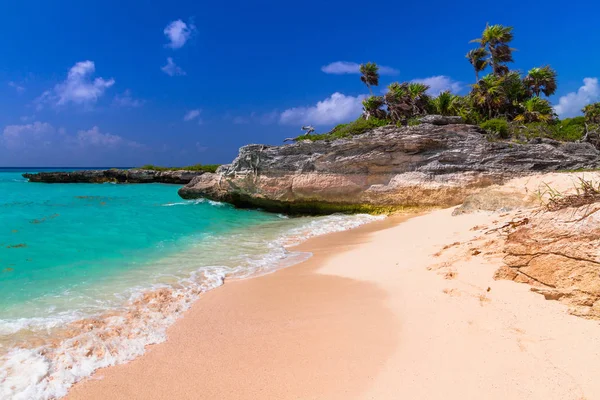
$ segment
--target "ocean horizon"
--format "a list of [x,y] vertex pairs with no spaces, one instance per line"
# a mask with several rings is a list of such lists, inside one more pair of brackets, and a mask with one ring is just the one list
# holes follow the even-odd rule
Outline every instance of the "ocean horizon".
[[226,204],[203,200],[184,201],[177,194],[177,186],[164,184],[56,184],[30,183],[20,175],[24,172],[91,169],[87,168],[0,168],[0,377],[5,380],[0,398],[41,398],[62,396],[73,383],[89,375],[97,368],[126,362],[142,354],[146,345],[165,341],[166,329],[205,291],[220,286],[227,279],[241,279],[263,274],[304,260],[311,255],[294,251],[288,248],[316,235],[352,228],[378,218],[366,215],[289,218],[256,210],[240,210]]

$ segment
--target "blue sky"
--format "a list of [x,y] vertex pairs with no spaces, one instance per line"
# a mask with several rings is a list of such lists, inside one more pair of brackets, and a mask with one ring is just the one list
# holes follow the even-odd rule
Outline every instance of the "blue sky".
[[229,162],[237,153],[238,146],[249,143],[280,144],[284,138],[299,135],[302,123],[311,123],[321,132],[338,123],[355,119],[360,112],[360,99],[369,92],[354,72],[356,63],[373,61],[387,68],[381,79],[379,91],[392,81],[425,80],[436,90],[448,88],[464,94],[475,77],[464,55],[473,45],[468,41],[479,36],[486,22],[515,26],[515,68],[524,71],[532,67],[549,64],[559,72],[559,90],[551,99],[563,116],[572,116],[586,103],[600,100],[600,56],[593,46],[600,41],[596,18],[600,6],[590,1],[547,2],[504,1],[501,8],[495,3],[465,1],[393,2],[290,1],[168,2],[118,1],[89,2],[24,0],[0,4],[2,54],[0,73],[0,166],[132,166],[148,163],[175,165]]

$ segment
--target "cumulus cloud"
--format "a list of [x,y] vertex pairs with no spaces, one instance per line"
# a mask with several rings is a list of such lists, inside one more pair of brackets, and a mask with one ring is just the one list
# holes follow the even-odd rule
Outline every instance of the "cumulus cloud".
[[133,98],[129,89],[121,94],[117,94],[114,99],[113,104],[121,107],[125,107],[136,108],[140,107],[144,104],[144,100],[137,99]]
[[167,57],[167,63],[165,66],[161,67],[161,70],[170,76],[181,76],[186,75],[185,71],[183,71],[180,67],[176,65],[171,57]]
[[113,135],[109,133],[102,133],[97,125],[88,130],[82,130],[78,131],[74,139],[75,143],[83,147],[92,146],[101,146],[112,147],[124,144],[132,145],[136,142],[133,142],[124,140],[123,138],[117,135]]
[[2,138],[2,142],[3,146],[10,150],[14,150],[28,148],[37,145],[49,146],[54,141],[57,133],[56,129],[48,123],[36,121],[35,123],[20,125],[9,125],[4,128]]
[[341,123],[349,121],[357,117],[362,111],[362,101],[366,96],[362,95],[355,97],[336,92],[326,99],[318,102],[315,106],[307,107],[297,107],[286,110],[280,115],[279,122],[282,124],[306,124],[325,125]]
[[[321,70],[328,74],[360,74],[360,63],[341,61],[336,61],[322,67]],[[400,72],[398,70],[391,67],[383,66],[379,66],[379,71],[380,75],[396,75]]]
[[427,92],[430,96],[437,96],[440,92],[448,90],[453,93],[457,93],[462,90],[463,86],[460,82],[455,81],[450,78],[446,76],[441,75],[439,76],[434,76],[426,78],[415,79],[411,81],[428,85],[430,87]]
[[38,109],[43,108],[43,104],[50,104],[56,106],[63,106],[70,103],[89,106],[95,104],[108,88],[114,85],[115,79],[106,79],[99,77],[92,79],[95,69],[95,65],[93,61],[86,60],[75,64],[69,71],[66,80],[58,84],[51,90],[46,91],[35,100]]
[[9,83],[8,81],[8,86],[14,88],[18,94],[22,93],[26,90],[25,87],[22,86],[12,81],[10,81]]
[[184,46],[187,41],[196,30],[195,26],[192,24],[187,24],[180,19],[175,21],[170,22],[164,30],[164,34],[166,35],[170,42],[165,46],[174,49],[178,49]]
[[554,108],[555,112],[559,115],[560,118],[573,117],[580,114],[583,107],[589,104],[596,102],[600,100],[600,87],[598,82],[598,78],[594,78],[588,77],[583,80],[584,84],[575,92],[568,93],[568,94],[559,98],[559,103]]
[[3,129],[1,144],[6,148],[10,150],[37,149],[50,147],[54,150],[58,151],[76,148],[114,148],[123,146],[136,147],[143,147],[138,143],[124,138],[120,136],[101,132],[99,127],[95,126],[88,130],[80,130],[74,135],[68,135],[64,128],[57,129],[47,122],[36,121],[30,124],[18,125],[8,125]]
[[195,119],[200,116],[201,110],[197,109],[195,109],[187,112],[184,116],[183,120],[186,121],[190,121]]

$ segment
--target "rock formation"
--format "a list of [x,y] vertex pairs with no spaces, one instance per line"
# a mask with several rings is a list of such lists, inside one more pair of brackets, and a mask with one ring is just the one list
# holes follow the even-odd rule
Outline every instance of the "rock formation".
[[110,169],[106,170],[84,170],[69,172],[44,172],[31,174],[27,173],[22,175],[31,182],[58,183],[103,183],[107,182],[124,183],[157,183],[186,184],[192,181],[192,179],[203,174],[203,171],[188,171],[184,170],[170,171],[161,171],[137,169]]
[[522,226],[510,233],[506,241],[505,250],[506,255],[505,260],[506,265],[497,272],[495,277],[533,284],[533,290],[542,294],[548,299],[563,301],[571,306],[570,313],[586,317],[600,319],[600,201],[586,206],[565,208],[554,212],[546,211],[539,212],[529,217]]
[[[426,123],[412,127],[385,126],[363,134],[332,141],[303,141],[282,146],[250,145],[241,148],[238,157],[229,165],[220,167],[216,174],[208,173],[197,177],[179,191],[180,196],[187,199],[203,197],[231,203],[239,207],[255,207],[278,212],[320,214],[341,211],[360,211],[375,212],[413,206],[447,206],[459,204],[470,194],[485,186],[495,183],[501,183],[510,178],[535,172],[598,167],[600,163],[600,153],[592,145],[585,143],[561,143],[546,139],[538,140],[525,144],[490,140],[478,127],[464,124],[436,125]],[[436,119],[435,123],[450,123],[454,121]]]

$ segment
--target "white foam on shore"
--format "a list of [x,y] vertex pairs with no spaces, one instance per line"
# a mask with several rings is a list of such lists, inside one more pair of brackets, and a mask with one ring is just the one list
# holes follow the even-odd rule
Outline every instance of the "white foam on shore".
[[168,207],[175,206],[180,206],[195,205],[203,203],[205,203],[219,207],[224,206],[227,204],[221,202],[199,198],[201,199],[188,200],[180,202],[178,202],[163,204],[162,206]]
[[[175,322],[198,298],[200,294],[223,284],[227,278],[246,278],[264,274],[305,260],[311,254],[289,251],[288,247],[298,244],[314,236],[351,229],[382,218],[368,215],[332,215],[328,217],[285,219],[280,222],[295,224],[274,240],[266,242],[258,239],[254,242],[251,235],[240,233],[227,237],[228,242],[241,246],[245,245],[248,249],[266,246],[266,251],[261,253],[249,252],[240,258],[237,266],[203,266],[170,284],[158,284],[131,288],[126,305],[115,310],[108,309],[101,315],[85,315],[79,310],[50,317],[0,321],[0,335],[14,334],[23,330],[42,331],[68,326],[70,333],[57,343],[50,341],[38,347],[26,346],[14,347],[0,357],[0,399],[55,399],[66,395],[68,388],[78,381],[91,375],[96,369],[127,362],[143,354],[147,345],[166,341],[166,329]],[[194,257],[193,253],[185,257]]]

